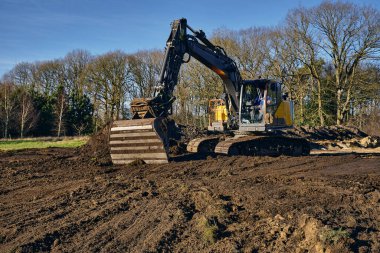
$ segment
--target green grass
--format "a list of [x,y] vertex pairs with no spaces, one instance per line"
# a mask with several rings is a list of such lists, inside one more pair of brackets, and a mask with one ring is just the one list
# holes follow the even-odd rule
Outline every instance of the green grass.
[[321,240],[325,242],[334,243],[334,244],[342,238],[348,238],[350,237],[350,233],[344,229],[342,228],[338,228],[340,229],[324,229],[321,234],[320,236]]
[[202,216],[199,221],[198,224],[199,228],[202,230],[203,236],[203,240],[208,243],[212,244],[215,243],[218,237],[219,228],[214,219],[208,220],[206,217]]
[[48,139],[44,138],[26,139],[10,140],[0,140],[0,150],[6,151],[13,150],[25,149],[42,148],[56,147],[67,148],[73,148],[78,147],[83,145],[87,142],[88,138],[84,137],[77,137],[79,138],[61,139],[56,139],[52,138]]

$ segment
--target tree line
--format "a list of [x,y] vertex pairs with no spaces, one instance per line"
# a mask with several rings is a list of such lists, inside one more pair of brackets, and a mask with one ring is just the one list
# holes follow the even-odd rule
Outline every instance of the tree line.
[[[321,126],[336,124],[349,124],[375,131],[380,128],[380,70],[379,66],[380,46],[380,15],[379,10],[366,6],[359,6],[351,3],[326,1],[315,7],[309,8],[300,7],[289,11],[285,21],[275,27],[253,27],[241,30],[218,29],[210,36],[213,43],[223,47],[229,56],[235,60],[244,79],[271,78],[283,83],[287,87],[289,95],[295,102],[296,124],[301,125]],[[129,118],[129,103],[133,97],[152,97],[163,60],[163,51],[157,50],[141,51],[131,54],[115,51],[95,56],[84,50],[74,50],[61,59],[30,63],[24,62],[18,64],[10,71],[4,75],[0,82],[0,137],[7,137],[80,135],[94,132],[111,120]],[[219,97],[223,91],[221,81],[218,76],[195,60],[191,60],[188,64],[182,65],[178,84],[175,91],[176,101],[173,107],[173,116],[178,122],[203,126],[207,125],[207,107],[209,99]]]

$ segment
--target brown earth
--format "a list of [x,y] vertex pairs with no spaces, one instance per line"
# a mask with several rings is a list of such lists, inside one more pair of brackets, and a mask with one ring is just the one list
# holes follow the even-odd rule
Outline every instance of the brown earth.
[[[235,156],[199,157],[188,155],[178,156],[170,164],[162,165],[137,164],[133,166],[115,166],[110,164],[106,146],[101,150],[88,145],[81,149],[49,149],[0,152],[0,252],[34,252],[41,251],[66,252],[268,252],[380,252],[380,156],[364,154],[329,156],[285,157],[255,157]],[[98,134],[96,143],[104,143],[105,138]]]

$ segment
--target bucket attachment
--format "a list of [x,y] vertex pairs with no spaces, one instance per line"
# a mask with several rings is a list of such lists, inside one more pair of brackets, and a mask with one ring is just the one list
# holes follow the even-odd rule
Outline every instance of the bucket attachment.
[[111,156],[113,164],[127,164],[137,160],[142,160],[146,163],[151,164],[157,164],[168,163],[168,145],[169,143],[167,133],[167,118],[149,118],[147,119],[138,119],[114,121],[111,128],[109,145],[110,145]]

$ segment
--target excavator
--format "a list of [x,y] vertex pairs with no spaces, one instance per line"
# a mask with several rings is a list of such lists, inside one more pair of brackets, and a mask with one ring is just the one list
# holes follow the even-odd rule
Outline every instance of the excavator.
[[243,80],[234,60],[228,56],[224,49],[210,42],[202,30],[195,30],[187,24],[187,20],[183,18],[172,22],[170,35],[166,43],[165,54],[160,74],[153,98],[136,98],[132,100],[131,105],[132,119],[113,121],[110,131],[109,142],[112,160],[114,164],[127,164],[137,160],[142,160],[146,163],[156,164],[169,162],[169,136],[173,130],[170,118],[172,111],[172,105],[175,100],[174,89],[177,84],[181,65],[186,63],[193,57],[218,75],[223,80],[223,98],[210,100],[209,107],[209,122],[208,131],[223,133],[229,133],[228,135],[216,134],[191,140],[187,146],[187,151],[193,153],[211,152],[228,155],[307,155],[311,151],[306,139],[291,137],[281,134],[281,130],[293,127],[294,114],[293,103],[287,96],[282,84],[269,79]]

